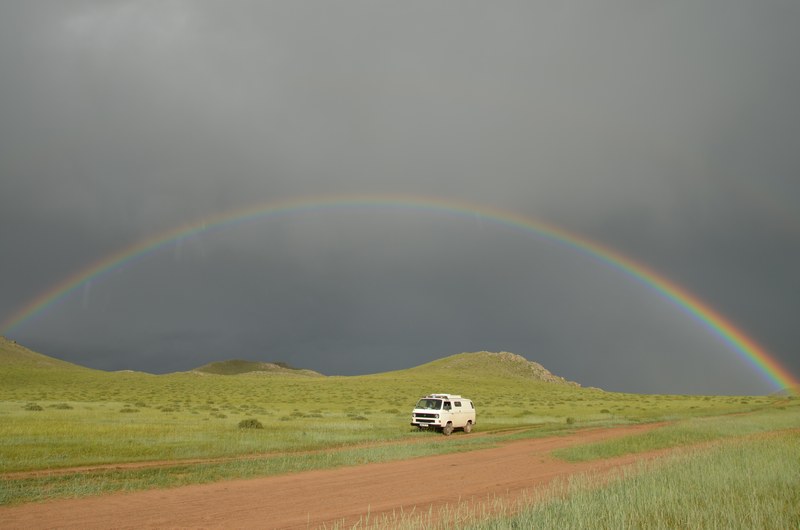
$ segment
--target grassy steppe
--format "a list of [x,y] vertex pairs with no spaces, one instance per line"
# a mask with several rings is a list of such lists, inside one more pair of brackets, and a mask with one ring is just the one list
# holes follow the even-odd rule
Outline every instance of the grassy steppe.
[[[788,406],[796,418],[797,402],[783,397],[673,396],[619,394],[537,379],[514,355],[460,354],[408,370],[358,377],[326,377],[294,370],[223,375],[190,372],[158,376],[131,372],[110,373],[83,368],[36,354],[8,341],[0,340],[0,474],[0,503],[7,504],[47,498],[85,495],[117,490],[162,487],[373,461],[382,461],[480,447],[510,436],[535,436],[593,425],[699,418]],[[492,436],[460,435],[447,439],[434,433],[416,432],[408,426],[410,410],[420,395],[446,391],[472,397],[478,408],[478,431]],[[171,461],[170,466],[67,473],[49,476],[24,473],[41,470],[151,461]],[[239,421],[256,418],[264,429],[239,429]]]
[[625,476],[602,488],[594,488],[588,479],[578,479],[567,484],[560,499],[528,508],[519,514],[482,524],[476,524],[476,528],[697,528],[750,528],[775,529],[798,528],[800,524],[800,477],[797,472],[800,461],[800,433],[796,430],[765,439],[748,439],[731,441],[694,454],[689,452],[668,458],[666,462],[646,464],[633,469]]
[[[532,529],[695,529],[704,528],[779,529],[800,528],[800,434],[797,410],[793,410],[795,429],[762,435],[729,438],[702,448],[686,448],[663,458],[628,467],[619,475],[601,484],[591,476],[577,476],[542,490],[531,492],[529,497],[513,504],[500,500],[489,500],[476,506],[466,504],[420,514],[395,514],[391,516],[365,517],[357,527],[371,529],[394,528],[399,530],[422,529],[430,530],[458,529],[481,530]],[[750,424],[758,421],[767,432],[778,416],[767,414],[760,421],[749,419]],[[778,423],[785,421],[788,415],[784,413]]]

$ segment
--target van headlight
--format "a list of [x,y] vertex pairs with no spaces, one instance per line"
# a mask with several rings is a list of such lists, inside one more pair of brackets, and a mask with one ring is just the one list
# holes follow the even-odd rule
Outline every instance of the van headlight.
[[438,419],[439,418],[439,414],[434,414],[434,417]]

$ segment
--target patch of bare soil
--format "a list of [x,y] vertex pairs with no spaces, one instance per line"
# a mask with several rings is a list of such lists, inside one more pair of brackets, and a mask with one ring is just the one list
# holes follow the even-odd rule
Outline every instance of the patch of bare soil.
[[580,473],[606,473],[650,456],[642,454],[585,463],[568,463],[554,459],[548,454],[555,449],[639,433],[655,428],[654,424],[581,431],[571,435],[509,442],[498,447],[468,452],[253,479],[228,481],[204,485],[75,499],[60,500],[0,508],[0,528],[251,528],[314,528],[342,521],[352,525],[369,513],[371,519],[399,511],[423,513],[448,505],[454,506],[462,502],[482,502],[495,497],[513,500],[558,478]]

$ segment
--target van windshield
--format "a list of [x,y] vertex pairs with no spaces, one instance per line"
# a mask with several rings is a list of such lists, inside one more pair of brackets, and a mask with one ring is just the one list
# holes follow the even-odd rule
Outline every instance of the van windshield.
[[418,409],[432,409],[437,410],[441,409],[442,401],[443,400],[437,399],[422,398],[417,404],[416,407]]

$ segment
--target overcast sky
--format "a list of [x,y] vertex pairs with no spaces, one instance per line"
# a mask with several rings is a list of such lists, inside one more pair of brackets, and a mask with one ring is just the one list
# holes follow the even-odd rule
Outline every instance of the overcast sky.
[[[403,193],[466,201],[542,219],[606,245],[664,274],[711,305],[800,376],[800,60],[800,4],[793,0],[491,2],[2,0],[0,15],[0,322],[77,271],[142,239],[209,216],[271,201],[328,194]],[[278,360],[330,374],[362,374],[405,368],[462,351],[513,351],[585,386],[645,393],[764,394],[776,389],[728,346],[661,296],[581,253],[485,219],[412,210],[344,208],[290,213],[192,236],[84,286],[7,335],[40,352],[91,367],[168,372],[226,359]]]

